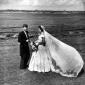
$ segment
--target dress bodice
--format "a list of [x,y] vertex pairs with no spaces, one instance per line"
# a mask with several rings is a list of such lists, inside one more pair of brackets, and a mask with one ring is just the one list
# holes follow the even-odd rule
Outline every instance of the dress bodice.
[[38,36],[38,40],[34,42],[37,44],[35,45],[41,45],[45,42],[45,38],[43,33],[42,33]]
[[44,34],[42,32],[41,36],[40,34],[38,38],[39,42],[42,42],[42,38],[44,38]]

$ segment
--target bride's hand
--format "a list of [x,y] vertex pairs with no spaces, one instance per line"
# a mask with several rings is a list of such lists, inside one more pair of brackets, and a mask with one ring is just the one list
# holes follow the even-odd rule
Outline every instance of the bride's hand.
[[37,41],[39,40],[35,41],[35,45],[38,46],[39,45],[39,41]]

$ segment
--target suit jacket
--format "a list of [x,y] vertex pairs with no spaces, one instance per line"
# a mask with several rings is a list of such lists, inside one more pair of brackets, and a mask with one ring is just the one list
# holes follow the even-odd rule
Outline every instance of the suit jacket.
[[18,41],[20,44],[20,56],[25,56],[23,57],[30,56],[29,45],[28,41],[27,43],[26,41],[28,36],[28,40],[29,38],[28,31],[26,31],[27,37],[26,36],[24,32],[25,31],[21,31],[18,36]]

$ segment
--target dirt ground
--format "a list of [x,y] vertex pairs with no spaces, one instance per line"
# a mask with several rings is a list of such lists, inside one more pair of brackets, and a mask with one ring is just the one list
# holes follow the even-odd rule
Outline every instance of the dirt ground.
[[[85,85],[85,74],[84,72],[80,74],[77,78],[69,78],[63,77],[60,75],[56,73],[49,72],[47,73],[43,73],[31,72],[26,69],[27,70],[20,70],[19,67],[20,60],[19,51],[19,44],[17,43],[17,39],[12,39],[8,40],[4,40],[0,42],[0,85]],[[82,51],[81,52],[82,57],[84,60],[85,62],[85,57],[84,59],[85,53]],[[83,47],[77,46],[78,47],[82,48],[79,50],[82,50],[84,49],[84,45]],[[84,68],[85,70],[85,65]]]

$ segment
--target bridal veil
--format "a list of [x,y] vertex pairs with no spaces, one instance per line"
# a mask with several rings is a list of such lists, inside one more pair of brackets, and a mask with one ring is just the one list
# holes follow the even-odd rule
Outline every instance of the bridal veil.
[[[83,68],[84,62],[81,56],[77,50],[73,47],[66,44],[54,37],[46,31],[44,29],[44,34],[46,45],[46,47],[45,45],[43,49],[43,47],[39,47],[41,48],[36,52],[33,53],[29,66],[29,67],[28,69],[32,71],[38,71],[38,73],[40,69],[35,68],[37,69],[35,70],[36,69],[32,69],[36,67],[36,65],[41,64],[37,62],[43,62],[44,65],[44,69],[46,69],[47,67],[47,71],[51,71],[54,72],[59,73],[63,76],[70,77],[77,77],[82,68]],[[34,62],[38,64],[36,64],[32,63]],[[44,70],[43,70],[43,72],[47,72]],[[41,68],[43,66],[42,64]],[[41,59],[40,57],[41,55]],[[40,72],[42,72],[41,70]]]

